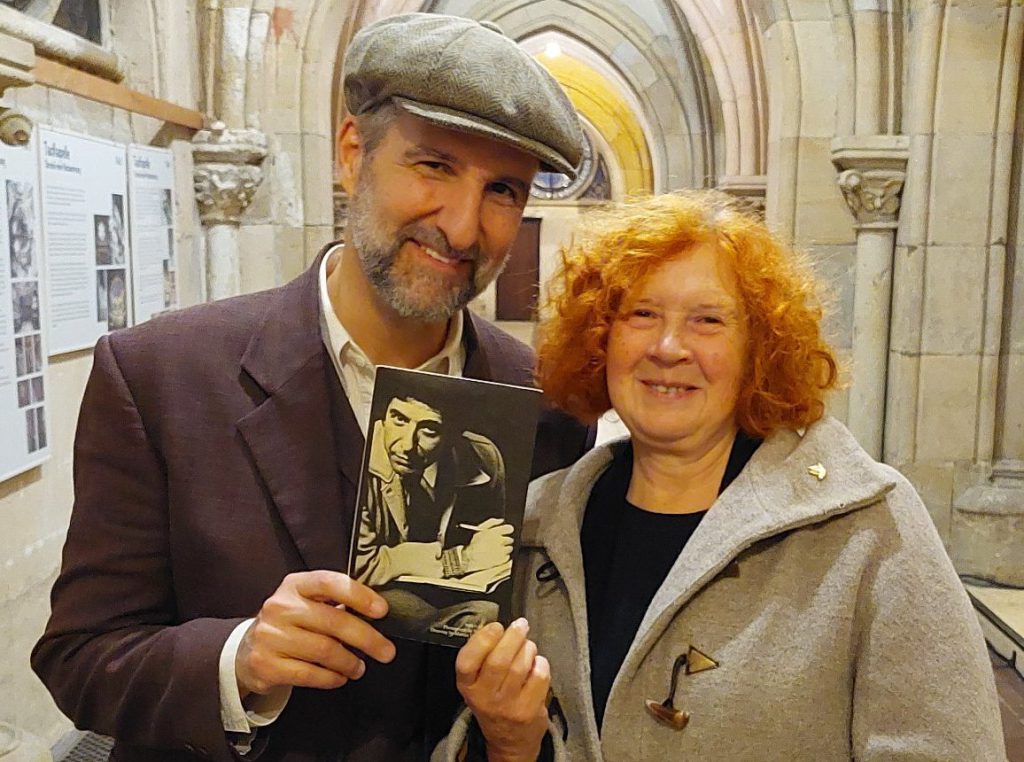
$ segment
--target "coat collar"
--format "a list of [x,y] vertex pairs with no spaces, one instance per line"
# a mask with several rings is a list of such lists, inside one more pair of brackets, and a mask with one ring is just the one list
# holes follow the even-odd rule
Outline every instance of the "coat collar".
[[[794,431],[781,431],[768,438],[725,492],[719,496],[678,557],[650,605],[620,671],[620,677],[630,676],[680,608],[743,552],[757,542],[876,503],[896,485],[889,472],[870,458],[843,425],[830,417],[810,426],[802,436]],[[523,545],[544,548],[567,585],[578,642],[585,649],[588,642],[584,576],[579,536],[587,500],[594,483],[613,457],[608,444],[585,455],[576,465],[536,483],[524,525]],[[824,466],[825,476],[821,480],[807,470],[814,465]],[[589,654],[582,654],[582,661],[589,663]]]
[[[305,564],[311,569],[341,569],[347,562],[343,551],[349,546],[354,514],[354,500],[343,501],[342,481],[349,482],[345,494],[353,494],[359,483],[364,439],[323,343],[322,324],[319,296],[319,272],[322,259],[335,244],[327,244],[304,274],[273,292],[262,324],[256,329],[241,359],[241,369],[259,388],[256,407],[236,422],[240,433]],[[496,344],[492,327],[466,309],[463,339],[467,350],[463,376],[487,380],[510,371]]]

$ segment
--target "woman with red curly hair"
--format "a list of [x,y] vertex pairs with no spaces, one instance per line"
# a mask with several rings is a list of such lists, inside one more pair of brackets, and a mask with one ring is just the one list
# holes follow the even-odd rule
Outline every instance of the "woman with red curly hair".
[[[573,466],[532,484],[515,577],[521,618],[506,629],[494,623],[476,632],[457,657],[458,686],[469,706],[439,754],[451,758],[468,738],[468,758],[603,760],[938,760],[983,762],[1005,759],[993,678],[977,619],[922,502],[900,473],[869,458],[842,424],[825,415],[825,396],[837,383],[837,359],[821,333],[822,310],[810,268],[761,224],[715,192],[685,192],[635,201],[592,215],[567,251],[540,330],[539,381],[550,398],[585,423],[614,408],[631,436],[595,449]],[[548,712],[535,694],[549,671],[554,697]]]

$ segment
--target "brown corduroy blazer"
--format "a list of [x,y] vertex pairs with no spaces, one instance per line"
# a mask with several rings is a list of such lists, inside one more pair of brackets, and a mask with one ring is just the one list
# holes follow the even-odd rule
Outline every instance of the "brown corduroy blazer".
[[[32,666],[75,725],[116,737],[116,760],[230,760],[236,756],[223,731],[219,712],[218,658],[226,637],[241,620],[254,615],[287,573],[315,569],[345,570],[364,440],[321,339],[317,259],[308,271],[284,287],[183,310],[100,339],[81,409],[75,445],[75,502],[59,577],[52,591],[52,616],[32,655]],[[402,642],[392,665],[371,664],[364,679],[335,691],[295,690],[281,718],[258,734],[252,755],[264,760],[421,760],[449,726],[457,702],[453,674],[454,650]],[[534,357],[527,347],[467,312],[465,376],[530,385]],[[574,461],[590,445],[590,431],[550,409],[540,416],[534,475],[554,470]]]

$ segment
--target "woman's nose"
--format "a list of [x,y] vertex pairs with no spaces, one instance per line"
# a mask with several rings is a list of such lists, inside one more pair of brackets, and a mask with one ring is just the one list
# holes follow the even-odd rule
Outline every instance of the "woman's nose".
[[689,360],[692,356],[684,330],[680,327],[668,325],[664,329],[652,344],[650,351],[652,358],[659,362],[666,364],[673,364]]

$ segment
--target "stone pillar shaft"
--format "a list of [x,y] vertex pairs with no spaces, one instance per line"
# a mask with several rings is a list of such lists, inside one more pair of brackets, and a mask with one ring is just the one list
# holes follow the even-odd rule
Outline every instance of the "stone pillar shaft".
[[857,234],[856,267],[852,343],[853,376],[850,389],[848,423],[853,434],[872,457],[880,460],[883,455],[891,310],[893,257],[900,199],[910,144],[905,136],[876,136],[836,139],[832,146],[832,160],[839,171],[838,182],[854,217]]

